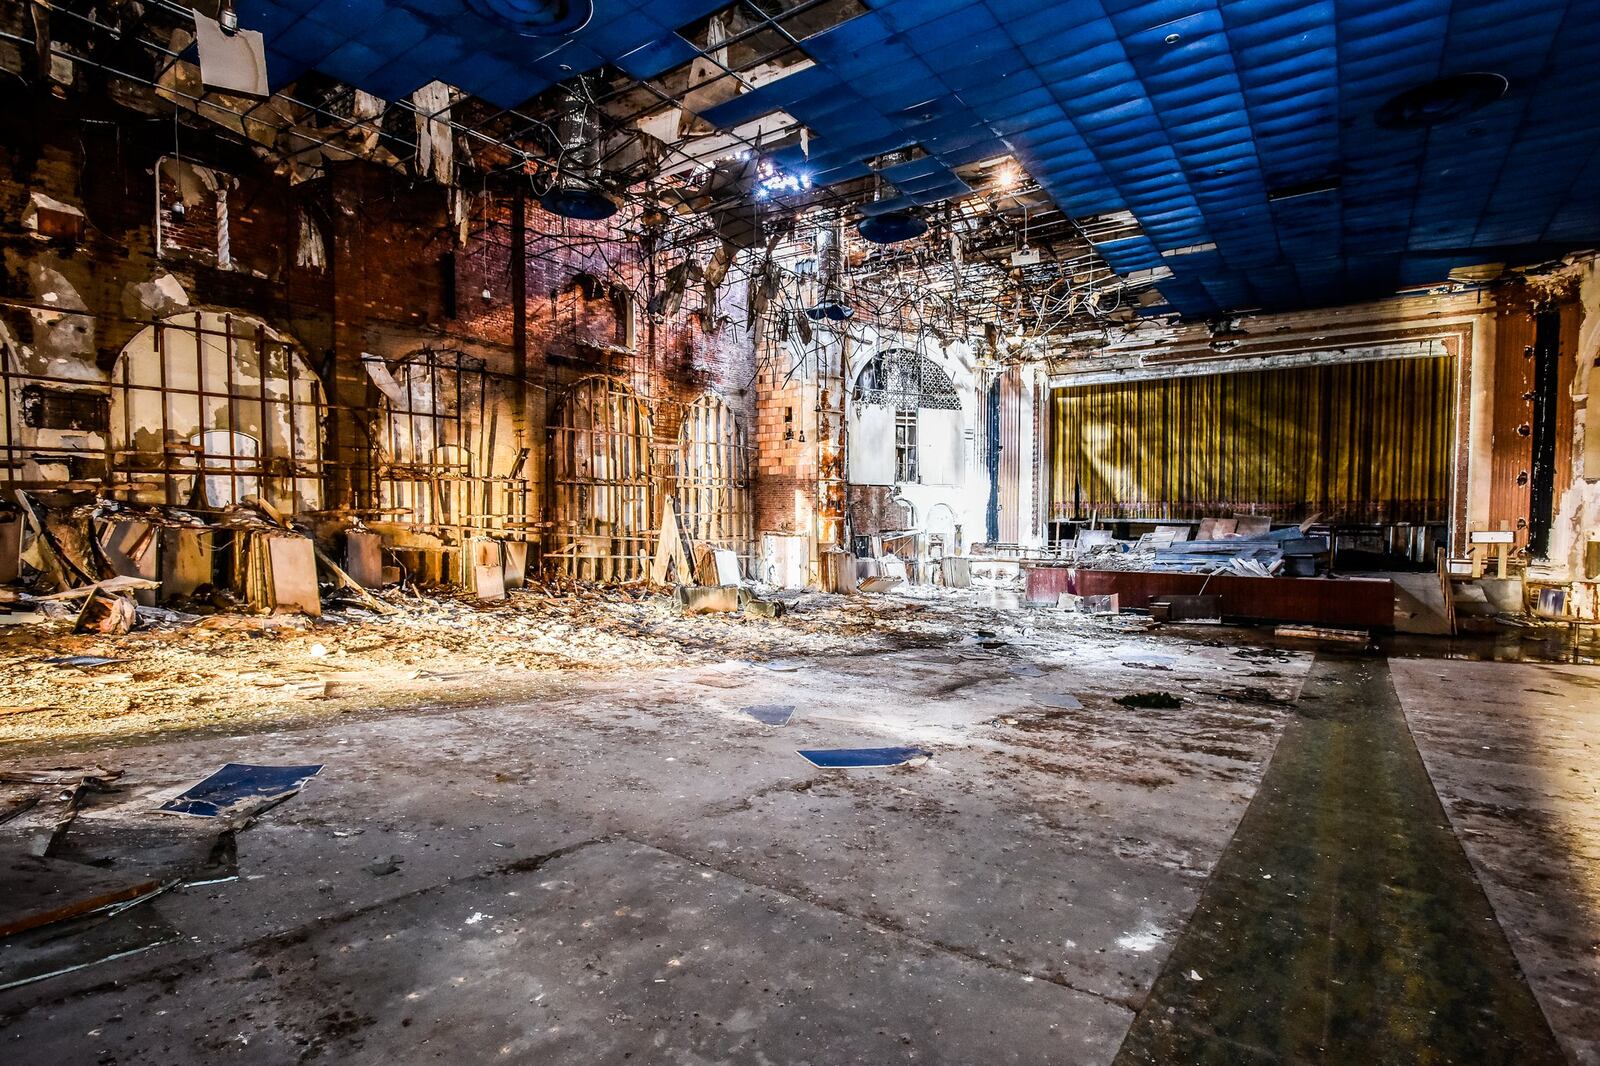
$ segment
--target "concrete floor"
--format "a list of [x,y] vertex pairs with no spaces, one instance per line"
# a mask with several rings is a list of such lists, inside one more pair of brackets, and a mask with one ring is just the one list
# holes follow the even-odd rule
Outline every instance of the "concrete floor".
[[[809,656],[793,671],[740,660],[674,669],[622,668],[606,676],[551,674],[513,703],[378,712],[193,736],[30,747],[16,763],[25,768],[98,762],[127,770],[123,791],[97,798],[72,829],[76,858],[133,862],[131,841],[178,833],[204,833],[147,811],[226,761],[326,763],[321,777],[238,836],[237,878],[177,889],[94,927],[0,947],[0,981],[123,952],[126,956],[0,992],[0,1050],[33,1061],[118,1063],[508,1061],[670,1063],[1111,1063],[1249,808],[1314,660],[1307,650],[1279,651],[1235,631],[1092,632],[1055,626],[1048,613],[1000,612],[992,639],[975,639],[958,616],[928,622],[919,646],[871,654]],[[1579,939],[1549,947],[1553,978],[1527,952],[1540,930],[1538,901],[1507,909],[1470,836],[1466,848],[1544,1010],[1572,1055],[1593,1047],[1592,1014],[1554,1011],[1540,981],[1567,980],[1561,995],[1600,991]],[[934,754],[925,764],[883,770],[821,771],[798,758],[795,748],[919,744]],[[1590,864],[1600,829],[1591,821],[1525,844],[1533,861]],[[1533,754],[1600,766],[1600,715],[1573,713],[1562,727],[1580,740]],[[1407,716],[1472,717],[1471,703],[1415,686],[1395,670]],[[1182,694],[1178,710],[1126,709],[1112,697],[1152,689]],[[798,708],[789,726],[762,726],[739,708],[780,702]],[[1545,679],[1558,669],[1592,683],[1594,668],[1524,666]],[[1428,660],[1417,667],[1446,675],[1478,664]],[[366,867],[391,855],[400,870],[380,877]],[[1417,732],[1425,761],[1434,753],[1429,732]]]

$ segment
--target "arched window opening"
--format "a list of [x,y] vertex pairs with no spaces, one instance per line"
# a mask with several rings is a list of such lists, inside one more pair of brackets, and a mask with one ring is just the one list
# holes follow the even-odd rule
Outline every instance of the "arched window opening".
[[743,427],[736,411],[721,397],[706,392],[684,411],[677,444],[675,483],[685,538],[736,552],[748,569],[754,553],[754,525],[750,475],[750,458]]
[[852,388],[850,479],[855,484],[915,483],[949,485],[960,483],[963,441],[961,398],[949,376],[932,359],[907,349],[894,348],[878,353],[859,370]]
[[482,362],[454,350],[414,352],[396,368],[370,355],[365,364],[382,395],[377,432],[377,497],[385,516],[400,524],[435,534],[524,536],[530,495],[525,455],[516,438],[514,390],[509,378],[488,372]]
[[318,509],[323,498],[322,429],[325,410],[321,387],[292,343],[256,320],[224,312],[200,311],[178,313],[141,330],[124,348],[112,372],[109,427],[110,479],[138,502],[220,509],[253,494],[285,514]]
[[655,502],[650,473],[650,454],[653,425],[649,407],[623,382],[601,374],[580,380],[564,393],[550,429],[550,514],[554,530],[547,559],[568,575],[585,580],[631,580],[644,576],[652,543]]

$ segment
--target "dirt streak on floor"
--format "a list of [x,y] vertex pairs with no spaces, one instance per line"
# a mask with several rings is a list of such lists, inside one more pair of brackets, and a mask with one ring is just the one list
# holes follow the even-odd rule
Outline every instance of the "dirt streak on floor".
[[1449,824],[1405,725],[1383,658],[1319,655],[1257,794],[1119,1055],[1118,1066],[1182,1063],[1472,1063],[1484,1066],[1560,1066],[1565,1060]]

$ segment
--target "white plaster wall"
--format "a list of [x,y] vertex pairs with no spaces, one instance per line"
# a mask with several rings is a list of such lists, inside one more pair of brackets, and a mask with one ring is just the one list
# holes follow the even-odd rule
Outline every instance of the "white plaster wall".
[[[849,399],[857,376],[872,357],[886,348],[897,347],[913,350],[931,360],[949,376],[961,400],[960,425],[961,471],[958,484],[946,485],[895,482],[895,498],[910,508],[913,526],[923,528],[932,516],[940,525],[946,521],[945,512],[954,517],[962,547],[983,539],[984,510],[988,488],[987,474],[976,461],[976,436],[980,431],[981,405],[977,390],[973,346],[962,339],[944,343],[931,336],[913,338],[864,326],[851,328],[850,358],[845,369],[847,424],[854,426],[854,403]],[[847,437],[846,454],[855,442]],[[935,507],[944,509],[935,515]]]

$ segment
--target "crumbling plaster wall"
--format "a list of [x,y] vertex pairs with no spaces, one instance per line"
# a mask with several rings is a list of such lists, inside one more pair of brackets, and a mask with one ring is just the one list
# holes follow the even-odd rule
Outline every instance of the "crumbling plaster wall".
[[[131,338],[111,371],[110,442],[113,469],[130,483],[135,503],[187,503],[193,494],[196,475],[170,473],[177,470],[244,472],[243,476],[209,473],[204,500],[215,508],[247,496],[256,494],[281,511],[296,513],[321,507],[323,485],[315,475],[321,452],[321,392],[295,341],[253,317],[216,309],[196,308],[167,314]],[[198,447],[208,455],[202,459],[184,455],[184,450]],[[263,468],[273,471],[265,476],[251,472]]]
[[[1577,294],[1582,314],[1576,351],[1564,354],[1575,362],[1570,399],[1574,406],[1572,460],[1571,469],[1557,472],[1556,514],[1552,524],[1547,561],[1555,577],[1566,580],[1600,577],[1586,571],[1585,558],[1589,543],[1600,539],[1600,420],[1589,398],[1600,380],[1600,257],[1590,257],[1578,264]],[[1598,422],[1591,431],[1590,420]]]
[[[0,312],[12,336],[8,361],[13,412],[19,391],[28,387],[107,393],[124,347],[153,322],[193,305],[246,313],[293,333],[306,325],[310,336],[326,333],[320,272],[294,271],[286,261],[294,243],[279,238],[293,221],[288,188],[256,180],[246,198],[234,198],[235,236],[248,250],[249,271],[226,269],[182,255],[159,256],[156,247],[156,167],[163,153],[171,150],[175,131],[169,121],[158,132],[143,116],[46,92],[0,114],[0,260],[4,266]],[[94,481],[106,476],[107,432],[32,429],[13,420],[15,444],[71,456],[71,462],[19,463],[12,476],[44,485],[70,479]],[[232,145],[185,131],[197,160],[203,158],[220,171],[260,169],[254,157]],[[41,202],[82,219],[79,233],[47,232],[32,219]]]
[[[715,245],[648,255],[626,221],[586,222],[558,218],[529,201],[525,204],[525,241],[527,418],[531,476],[544,479],[550,427],[566,390],[593,373],[607,373],[624,381],[650,406],[653,427],[652,474],[667,489],[683,413],[707,391],[730,403],[749,438],[755,428],[755,335],[747,318],[744,285],[728,283],[717,289],[712,306],[703,287],[690,285],[677,309],[653,315],[645,303],[661,287],[666,271],[686,254],[706,262]],[[500,195],[475,200],[470,218],[471,238],[455,255],[457,319],[446,326],[446,335],[471,341],[492,370],[513,371],[515,309],[512,298],[513,198]]]
[[[156,254],[156,167],[174,151],[173,123],[159,103],[145,109],[165,120],[98,104],[94,124],[80,121],[92,107],[77,95],[61,101],[44,92],[29,106],[0,113],[0,262],[5,266],[0,321],[10,333],[11,369],[104,387],[125,345],[155,319],[193,306],[248,315],[298,341],[331,406],[322,449],[327,463],[324,508],[372,507],[373,424],[381,397],[361,364],[367,352],[396,362],[423,348],[460,350],[501,376],[516,368],[512,330],[509,196],[474,197],[472,237],[461,246],[450,191],[359,162],[332,167],[328,176],[294,185],[224,135],[184,122],[180,132],[184,167],[214,170],[230,188],[230,266],[207,256]],[[664,264],[651,262],[619,226],[566,223],[528,203],[526,404],[494,448],[500,461],[527,444],[526,476],[538,480],[545,469],[546,418],[567,385],[598,370],[620,373],[655,405],[657,474],[670,479],[681,412],[709,390],[736,407],[747,428],[754,427],[753,342],[742,285],[726,284],[708,309],[704,293],[693,286],[676,313],[652,317],[633,294],[654,285]],[[87,222],[80,240],[47,239],[23,223],[36,193],[84,214]],[[606,295],[574,301],[573,282],[582,275],[600,279]],[[93,434],[81,443],[104,455],[105,437]],[[67,471],[54,468],[39,480],[60,481]]]

